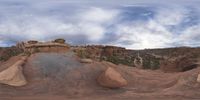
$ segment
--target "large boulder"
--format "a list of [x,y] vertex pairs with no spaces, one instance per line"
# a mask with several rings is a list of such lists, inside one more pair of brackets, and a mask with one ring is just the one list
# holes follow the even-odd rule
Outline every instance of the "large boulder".
[[22,86],[27,84],[27,82],[23,74],[22,70],[22,66],[24,63],[26,58],[23,58],[21,59],[14,64],[8,68],[4,70],[1,72],[0,73],[0,83],[5,84],[12,86]]
[[60,38],[53,41],[56,43],[64,44],[65,43],[65,39]]
[[100,85],[104,87],[111,88],[118,88],[123,87],[127,85],[127,81],[123,78],[121,74],[114,69],[110,67],[108,67],[105,72],[104,72],[99,76],[97,80]]

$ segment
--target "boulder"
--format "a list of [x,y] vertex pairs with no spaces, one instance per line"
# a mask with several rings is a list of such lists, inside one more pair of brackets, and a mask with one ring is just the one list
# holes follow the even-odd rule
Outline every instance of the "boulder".
[[94,61],[90,59],[81,59],[80,62],[83,63],[92,63]]
[[30,44],[37,44],[39,42],[35,40],[31,40],[27,42]]
[[4,70],[1,72],[0,73],[0,83],[5,84],[12,86],[22,86],[27,84],[27,82],[23,74],[22,70],[22,66],[24,63],[26,58],[22,58],[22,59],[18,61],[14,64],[8,68]]
[[53,41],[56,43],[64,44],[65,43],[65,39],[59,38],[61,39],[57,39]]
[[127,80],[123,78],[121,74],[114,69],[110,67],[108,67],[105,72],[104,72],[99,76],[97,80],[100,85],[104,87],[111,88],[118,88],[123,87],[127,85]]

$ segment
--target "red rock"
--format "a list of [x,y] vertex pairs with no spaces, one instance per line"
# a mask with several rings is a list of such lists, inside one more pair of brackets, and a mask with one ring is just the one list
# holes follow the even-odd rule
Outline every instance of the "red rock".
[[123,78],[121,74],[114,69],[110,67],[108,68],[107,69],[107,70],[101,74],[98,78],[98,82],[101,86],[109,88],[118,88],[123,87],[127,85],[127,81]]
[[94,61],[90,59],[81,59],[80,62],[83,63],[92,63]]
[[1,72],[0,73],[0,83],[2,84],[6,84],[12,86],[23,86],[27,84],[27,82],[23,74],[22,70],[22,66],[25,62],[26,58],[27,57],[22,58],[10,67],[5,70]]

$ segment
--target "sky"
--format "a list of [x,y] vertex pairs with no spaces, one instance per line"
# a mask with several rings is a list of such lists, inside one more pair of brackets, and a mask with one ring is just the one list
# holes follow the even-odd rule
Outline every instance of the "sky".
[[196,47],[200,46],[200,0],[0,0],[0,46],[4,47],[13,45],[18,42],[23,41],[31,40],[46,41],[50,41],[57,38],[62,38],[66,39],[67,43],[74,45],[94,45],[92,44],[111,45],[125,47],[129,49],[137,49],[160,48],[187,46]]

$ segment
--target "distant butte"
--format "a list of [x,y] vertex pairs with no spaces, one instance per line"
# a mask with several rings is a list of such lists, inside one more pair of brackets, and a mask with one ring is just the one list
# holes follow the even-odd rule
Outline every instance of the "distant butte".
[[24,52],[34,53],[35,52],[66,52],[68,51],[70,47],[69,44],[66,44],[64,39],[56,39],[56,40],[48,42],[40,42],[33,40],[32,40],[25,42],[17,43],[16,47],[17,46],[19,48],[24,50]]

